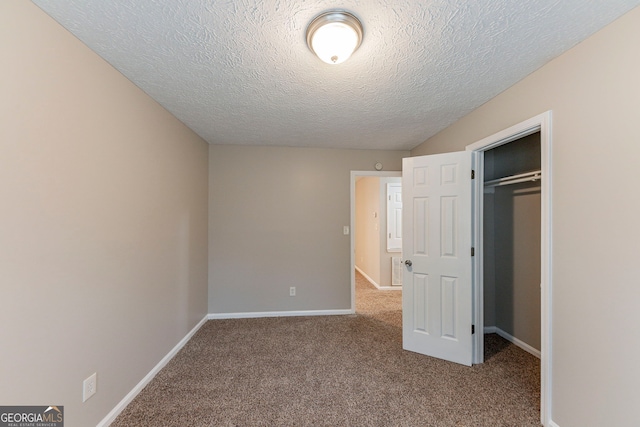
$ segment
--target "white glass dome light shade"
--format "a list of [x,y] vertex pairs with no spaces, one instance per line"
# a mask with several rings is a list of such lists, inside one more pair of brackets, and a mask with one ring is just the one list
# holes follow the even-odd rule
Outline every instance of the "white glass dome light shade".
[[358,36],[351,26],[341,23],[329,23],[318,28],[312,37],[312,49],[321,60],[330,64],[338,64],[343,62],[349,58],[358,44]]
[[307,30],[307,42],[310,49],[324,62],[330,64],[338,64],[346,61],[359,46],[362,40],[362,27],[360,21],[354,16],[346,12],[338,12],[334,11],[321,14],[312,21]]

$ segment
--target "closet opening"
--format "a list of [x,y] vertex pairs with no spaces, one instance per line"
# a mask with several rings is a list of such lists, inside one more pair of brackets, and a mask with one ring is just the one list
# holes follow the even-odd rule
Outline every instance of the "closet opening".
[[541,154],[540,135],[539,131],[484,152],[483,231],[483,278],[484,334],[496,334],[540,359],[541,353],[541,220]]
[[499,333],[519,347],[539,358],[540,408],[540,419],[543,426],[550,422],[552,379],[551,341],[552,321],[551,311],[552,301],[552,227],[551,208],[552,200],[551,111],[547,111],[467,146],[465,150],[473,153],[472,165],[475,170],[472,231],[475,254],[473,258],[473,319],[477,332],[473,337],[473,364],[483,363],[485,355],[485,332]]

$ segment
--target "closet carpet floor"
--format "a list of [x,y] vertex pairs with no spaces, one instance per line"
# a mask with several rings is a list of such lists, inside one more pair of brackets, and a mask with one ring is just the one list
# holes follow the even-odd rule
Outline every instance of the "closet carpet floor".
[[357,273],[357,314],[344,316],[215,320],[208,321],[121,413],[111,426],[361,426],[539,426],[540,379],[538,359],[495,335],[485,337],[485,364],[467,367],[402,350],[401,311],[401,291],[378,291]]

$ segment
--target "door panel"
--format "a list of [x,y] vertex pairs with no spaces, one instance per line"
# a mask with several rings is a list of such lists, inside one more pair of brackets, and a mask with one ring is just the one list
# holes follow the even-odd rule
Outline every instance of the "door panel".
[[401,183],[387,183],[387,250],[391,252],[400,252],[402,247],[402,198]]
[[403,258],[411,262],[411,266],[405,266],[403,286],[403,348],[420,353],[468,365],[472,363],[472,306],[471,213],[471,152],[461,152],[403,159]]
[[426,225],[428,221],[429,205],[429,199],[417,197],[414,200],[414,225],[413,223],[414,237],[413,246],[414,248],[413,253],[419,255],[428,256],[428,243],[429,239],[428,232]]

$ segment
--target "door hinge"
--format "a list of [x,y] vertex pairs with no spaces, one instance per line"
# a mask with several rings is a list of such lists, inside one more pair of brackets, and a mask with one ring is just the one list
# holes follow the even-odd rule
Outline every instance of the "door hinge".
[[475,179],[475,170],[471,170],[471,179]]
[[471,256],[475,256],[475,249],[473,246],[471,249]]
[[475,325],[471,325],[471,334],[475,334]]

